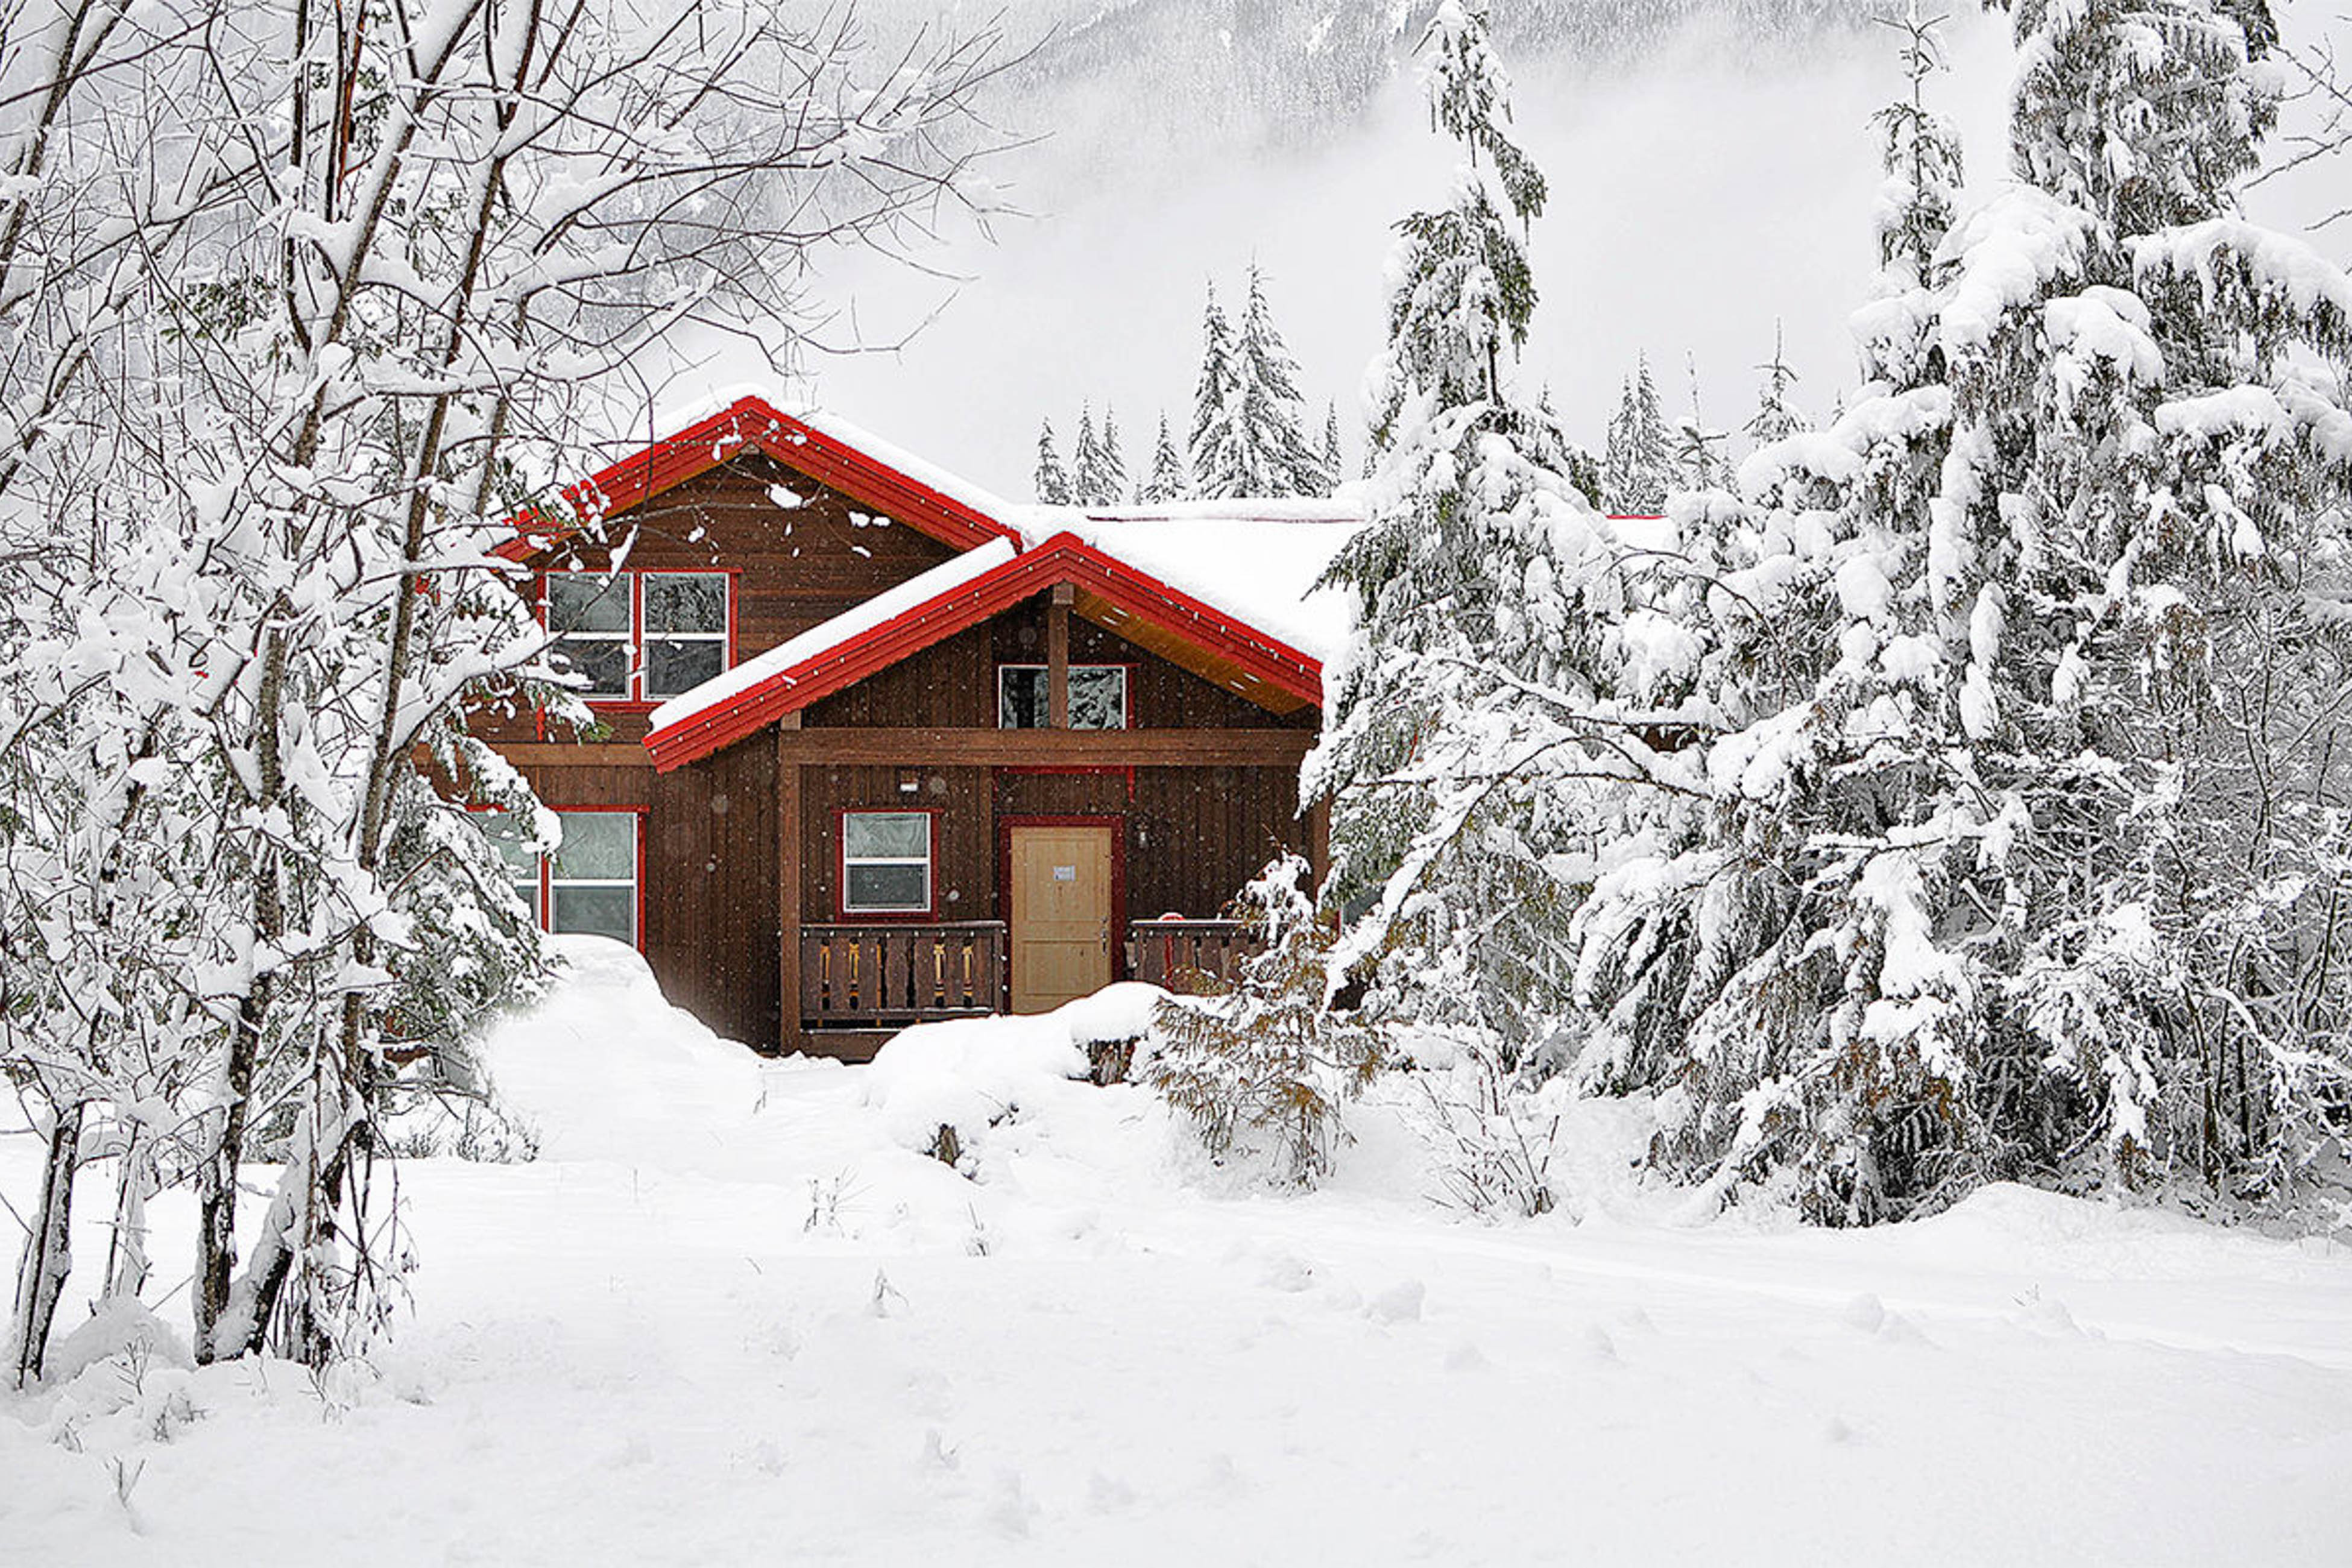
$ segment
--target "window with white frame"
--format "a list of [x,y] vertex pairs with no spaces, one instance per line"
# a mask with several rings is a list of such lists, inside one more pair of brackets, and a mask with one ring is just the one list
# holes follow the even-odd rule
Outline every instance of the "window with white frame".
[[626,574],[604,575],[583,572],[550,576],[547,580],[547,626],[553,635],[552,651],[562,657],[571,671],[585,677],[590,684],[583,695],[592,698],[626,698],[630,695],[635,646],[632,580]]
[[637,939],[638,910],[636,813],[626,810],[559,811],[563,831],[562,845],[548,858],[546,928],[552,932],[604,935],[635,946]]
[[534,923],[551,932],[603,935],[635,946],[638,936],[637,813],[627,810],[556,811],[562,841],[553,854],[541,855],[530,847],[529,823],[509,812],[489,810],[479,814],[480,828],[505,864],[509,883]]
[[[1073,664],[1068,667],[1068,716],[1070,727],[1076,729],[1122,729],[1128,727],[1128,667],[1123,664]],[[1043,664],[1007,664],[999,666],[999,725],[1001,728],[1043,728],[1050,724],[1049,670]]]
[[932,907],[932,816],[925,811],[848,811],[842,818],[842,907],[845,914],[928,914]]
[[729,667],[730,578],[723,571],[596,572],[551,573],[546,580],[546,615],[554,652],[591,683],[583,695],[592,700],[661,700],[684,694]]
[[724,671],[727,664],[729,620],[729,579],[721,572],[646,572],[642,577],[642,614],[644,632],[643,690],[649,700],[679,695]]

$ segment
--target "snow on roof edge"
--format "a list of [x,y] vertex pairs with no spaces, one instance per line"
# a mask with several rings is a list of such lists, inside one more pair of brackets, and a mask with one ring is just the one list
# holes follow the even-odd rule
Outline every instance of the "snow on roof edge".
[[1012,540],[998,538],[987,542],[901,582],[658,706],[650,716],[651,731],[657,732],[691,719],[866,632],[1014,559],[1019,553]]

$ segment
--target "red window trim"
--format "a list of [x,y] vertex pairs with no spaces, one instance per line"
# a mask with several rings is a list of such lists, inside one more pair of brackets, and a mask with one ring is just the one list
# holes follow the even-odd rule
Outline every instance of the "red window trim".
[[[722,674],[740,664],[739,608],[741,567],[724,566],[677,568],[629,566],[600,572],[584,567],[578,572],[541,569],[539,572],[534,612],[542,630],[547,629],[548,580],[557,576],[621,577],[628,580],[630,612],[628,692],[623,696],[583,698],[593,713],[638,715],[649,713],[669,698],[646,695],[644,688],[646,642],[643,580],[646,575],[718,575],[727,579],[727,609]],[[544,738],[544,715],[540,718],[541,738]]]
[[[1118,668],[1126,671],[1126,688],[1120,731],[1135,729],[1135,704],[1139,660],[1089,659],[1070,661],[1067,667],[1074,672],[1081,668]],[[994,664],[992,678],[996,727],[1003,729],[1003,672],[1014,668],[1050,671],[1050,664],[1027,659],[998,660]]]
[[1111,898],[1110,976],[1113,983],[1126,979],[1125,940],[1128,919],[1127,858],[1128,819],[1124,814],[1013,814],[998,816],[998,912],[1006,927],[1007,993],[1013,983],[1014,939],[1011,890],[1013,831],[1019,827],[1101,827],[1109,830],[1111,847]]
[[[940,819],[947,814],[943,808],[892,804],[868,805],[835,808],[834,823],[835,881],[834,904],[837,919],[843,923],[922,923],[938,921],[940,904]],[[847,905],[847,864],[845,819],[850,814],[920,814],[928,817],[929,873],[927,879],[929,904],[920,911],[852,911]]]

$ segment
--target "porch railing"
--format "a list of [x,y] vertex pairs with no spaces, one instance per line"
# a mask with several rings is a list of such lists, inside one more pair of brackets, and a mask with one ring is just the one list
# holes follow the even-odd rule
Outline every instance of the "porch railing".
[[1162,919],[1129,921],[1125,946],[1129,976],[1178,992],[1202,990],[1236,977],[1240,961],[1255,951],[1240,922],[1222,919]]
[[809,1028],[879,1026],[1001,1012],[1007,1009],[1007,936],[1003,922],[803,925],[801,937],[802,1019]]

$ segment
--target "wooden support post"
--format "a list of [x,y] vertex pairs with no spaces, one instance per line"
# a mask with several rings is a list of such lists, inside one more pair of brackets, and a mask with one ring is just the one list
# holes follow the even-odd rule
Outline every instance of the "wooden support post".
[[1315,886],[1319,889],[1328,874],[1330,863],[1330,804],[1328,797],[1313,801],[1307,811],[1308,841],[1307,856]]
[[775,761],[776,857],[776,892],[779,929],[778,975],[779,991],[779,1051],[788,1054],[803,1048],[802,947],[803,822],[802,765],[791,749],[793,736],[799,730],[801,715],[797,711],[785,715],[779,723]]
[[1075,598],[1075,586],[1067,582],[1053,586],[1048,610],[1047,637],[1049,698],[1049,727],[1056,730],[1069,728],[1068,678],[1069,622],[1070,609]]

